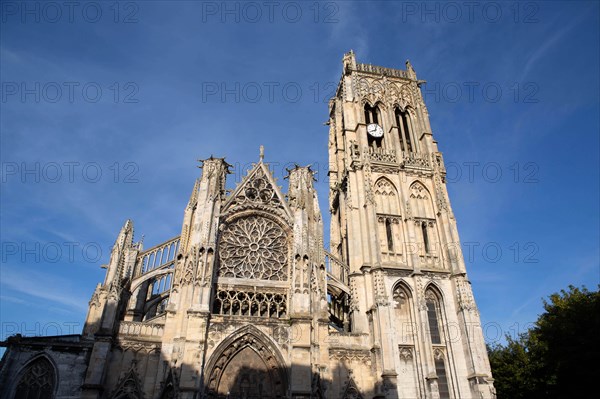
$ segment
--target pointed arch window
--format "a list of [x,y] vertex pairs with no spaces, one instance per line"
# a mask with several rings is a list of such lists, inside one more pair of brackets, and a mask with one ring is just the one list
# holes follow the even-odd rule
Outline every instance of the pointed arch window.
[[[377,124],[381,125],[379,121],[380,120],[379,115],[379,110],[377,106],[372,106],[367,103],[364,107],[365,123],[366,125],[373,124]],[[383,144],[383,137],[376,138],[367,133],[367,139],[369,148],[381,148]]]
[[385,224],[387,243],[388,251],[393,253],[394,249],[394,244],[392,228],[392,222],[390,218],[386,218],[385,220]]
[[414,152],[414,146],[411,137],[411,133],[409,125],[409,116],[407,111],[404,111],[399,108],[395,108],[395,118],[396,126],[398,130],[400,145],[402,151],[410,152]]
[[426,222],[422,222],[421,224],[421,228],[423,237],[424,247],[425,253],[428,254],[430,253],[430,247],[428,234],[427,229],[427,224]]
[[375,203],[378,225],[378,236],[380,247],[384,262],[395,262],[401,260],[403,237],[402,225],[400,216],[399,199],[398,193],[393,183],[386,178],[381,178],[374,184]]
[[449,399],[450,397],[449,388],[446,370],[443,350],[437,348],[434,352],[434,362],[436,374],[438,381],[438,387],[439,395],[440,399]]
[[430,194],[428,189],[419,181],[415,181],[410,185],[409,194],[410,204],[412,212],[415,217],[431,219],[435,219],[435,214],[432,201],[432,197]]
[[426,296],[427,315],[429,328],[429,332],[432,344],[442,344],[440,330],[440,316],[439,301],[436,295],[430,290],[428,290]]
[[55,369],[48,359],[41,357],[30,364],[25,371],[17,385],[14,398],[19,399],[23,398],[28,399],[53,399],[54,395],[56,380]]
[[377,106],[372,106],[367,103],[364,107],[365,119],[365,123],[368,124],[374,123],[379,124],[379,111]]
[[399,283],[394,289],[392,296],[393,298],[394,317],[399,335],[399,343],[402,345],[408,345],[407,348],[411,348],[414,343],[414,335],[417,329],[413,319],[411,304],[411,296],[410,291],[403,283]]

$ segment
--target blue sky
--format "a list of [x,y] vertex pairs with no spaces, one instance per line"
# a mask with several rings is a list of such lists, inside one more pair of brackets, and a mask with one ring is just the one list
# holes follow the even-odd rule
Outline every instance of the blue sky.
[[80,332],[94,286],[104,278],[102,269],[118,231],[128,217],[134,221],[137,240],[144,234],[146,248],[179,234],[184,207],[199,171],[196,159],[223,155],[235,168],[228,185],[231,189],[258,155],[258,146],[264,143],[266,156],[285,191],[284,170],[288,163],[311,164],[319,171],[318,189],[323,213],[327,220],[327,101],[340,75],[342,54],[353,48],[359,62],[401,68],[409,58],[420,79],[429,82],[423,88],[434,134],[447,164],[450,196],[487,339],[491,343],[505,333],[521,332],[542,310],[541,298],[572,284],[595,288],[599,281],[599,7],[597,2],[465,2],[235,2],[149,1],[127,2],[81,2],[71,10],[59,2],[2,2],[0,49],[1,87],[1,257],[0,301],[1,337],[17,332],[32,335]]

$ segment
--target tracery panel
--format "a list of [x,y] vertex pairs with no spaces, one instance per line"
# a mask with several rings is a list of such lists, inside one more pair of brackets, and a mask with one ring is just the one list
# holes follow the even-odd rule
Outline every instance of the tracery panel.
[[16,388],[15,399],[25,398],[46,399],[50,399],[54,398],[55,382],[56,377],[54,368],[50,362],[45,357],[40,357],[29,365],[19,381],[19,382]]
[[220,238],[219,247],[220,265],[218,275],[222,277],[228,277],[267,280],[285,281],[288,277],[288,250],[286,233],[277,223],[265,217],[254,215],[238,219],[226,226]]
[[287,295],[283,293],[273,292],[264,292],[218,289],[213,303],[213,313],[228,316],[248,316],[272,318],[279,318],[286,317],[287,305]]

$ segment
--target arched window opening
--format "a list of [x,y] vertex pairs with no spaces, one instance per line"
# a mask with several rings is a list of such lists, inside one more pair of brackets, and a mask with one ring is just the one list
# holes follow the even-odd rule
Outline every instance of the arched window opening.
[[364,110],[365,114],[365,123],[368,124],[374,123],[379,125],[378,108],[375,106],[373,107],[368,104],[365,104]]
[[411,305],[411,298],[410,289],[402,283],[400,283],[395,286],[392,296],[393,300],[392,304],[394,313],[394,320],[396,324],[396,330],[398,333],[399,344],[412,346],[414,343],[414,339],[417,327],[413,319]]
[[399,139],[402,151],[413,152],[413,146],[411,138],[411,134],[409,126],[408,117],[408,113],[397,108],[395,110],[395,118],[397,129],[398,129]]
[[426,222],[422,222],[421,226],[423,238],[424,246],[425,253],[429,254],[430,252],[430,248],[429,239],[427,231],[427,226]]
[[435,218],[435,214],[433,206],[432,198],[429,192],[425,186],[419,181],[416,181],[411,184],[409,196],[411,209],[414,217],[423,218],[434,220]]
[[386,218],[385,222],[386,234],[388,251],[393,253],[394,249],[393,234],[392,230],[391,219],[390,218]]
[[[365,118],[365,124],[367,125],[372,124],[376,124],[380,125],[379,120],[379,111],[377,106],[373,107],[366,103],[364,108]],[[381,148],[382,146],[383,137],[374,137],[367,133],[367,139],[369,148]]]
[[381,261],[388,262],[402,261],[402,245],[403,241],[402,220],[400,216],[400,206],[398,193],[393,183],[386,178],[379,178],[374,185],[375,204],[377,215],[377,220],[378,238],[381,252],[383,257]]
[[438,380],[438,387],[439,395],[440,399],[450,399],[449,389],[446,371],[443,351],[437,348],[434,352],[434,360],[436,373]]
[[432,344],[442,344],[441,339],[439,319],[439,303],[436,296],[429,290],[426,296],[427,314],[428,318],[429,330],[430,335]]
[[380,213],[390,215],[400,215],[399,197],[396,188],[392,182],[385,178],[380,178],[374,186],[375,199],[377,212]]
[[55,373],[54,368],[48,359],[42,357],[30,364],[18,383],[15,393],[14,399],[51,399],[54,397],[55,385]]

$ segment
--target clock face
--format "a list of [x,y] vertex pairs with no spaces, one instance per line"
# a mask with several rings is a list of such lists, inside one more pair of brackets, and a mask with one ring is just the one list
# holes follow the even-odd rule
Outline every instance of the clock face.
[[375,138],[379,138],[382,137],[384,133],[382,127],[377,124],[374,123],[372,124],[367,125],[367,130],[368,134]]

